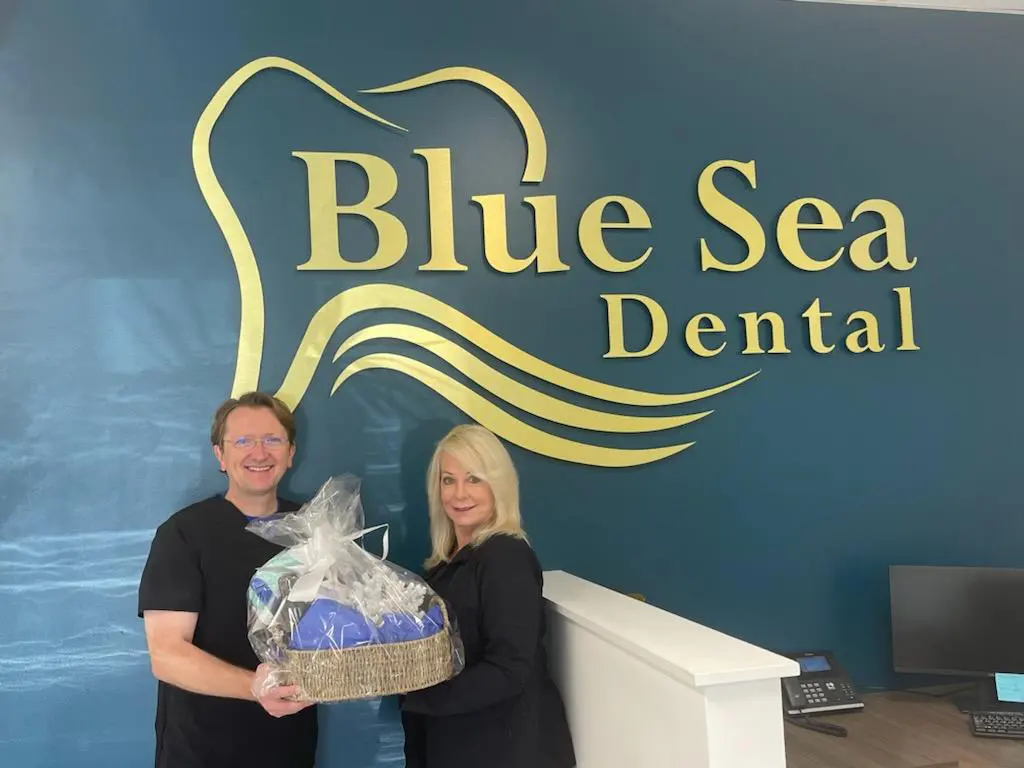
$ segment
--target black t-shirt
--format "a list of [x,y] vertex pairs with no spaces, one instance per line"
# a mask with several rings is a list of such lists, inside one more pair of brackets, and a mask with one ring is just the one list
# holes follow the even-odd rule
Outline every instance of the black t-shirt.
[[[282,548],[245,529],[249,519],[223,496],[214,496],[176,512],[157,529],[140,583],[138,614],[150,609],[198,613],[193,645],[233,665],[253,670],[260,664],[248,640],[247,588],[254,572]],[[309,768],[314,765],[317,737],[317,707],[311,706],[293,715],[274,719],[257,702],[194,694],[159,681],[156,720],[156,768],[225,768],[236,765],[248,768]],[[279,513],[299,509],[296,503],[279,499]]]

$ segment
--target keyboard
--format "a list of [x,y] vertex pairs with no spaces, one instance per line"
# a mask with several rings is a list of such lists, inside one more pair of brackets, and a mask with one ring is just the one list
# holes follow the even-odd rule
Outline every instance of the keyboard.
[[1024,712],[979,711],[970,713],[970,727],[973,735],[981,737],[992,737],[1018,739],[1024,739]]

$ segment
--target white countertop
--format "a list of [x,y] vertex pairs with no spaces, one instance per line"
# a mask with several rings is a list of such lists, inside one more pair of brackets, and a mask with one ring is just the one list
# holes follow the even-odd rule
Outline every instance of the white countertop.
[[553,610],[673,677],[695,688],[717,685],[794,676],[800,673],[795,661],[562,571],[547,571],[544,575],[545,582],[544,595]]

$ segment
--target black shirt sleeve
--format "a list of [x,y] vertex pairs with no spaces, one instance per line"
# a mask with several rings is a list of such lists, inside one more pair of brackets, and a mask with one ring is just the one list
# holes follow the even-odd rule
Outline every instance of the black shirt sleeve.
[[202,603],[202,580],[198,554],[185,538],[177,521],[173,518],[161,525],[156,531],[140,581],[138,608],[139,618],[147,610],[161,610],[199,613]]
[[520,694],[525,689],[531,674],[540,640],[543,600],[540,570],[529,544],[520,539],[504,535],[497,535],[481,544],[479,571],[484,651],[479,662],[466,668],[449,681],[407,695],[403,704],[405,711],[438,716],[466,713],[482,709]]

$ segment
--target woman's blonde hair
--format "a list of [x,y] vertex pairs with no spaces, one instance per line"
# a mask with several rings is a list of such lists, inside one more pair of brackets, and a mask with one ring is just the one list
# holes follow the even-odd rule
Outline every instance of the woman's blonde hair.
[[510,456],[503,444],[492,432],[479,425],[465,424],[454,427],[437,445],[427,472],[427,486],[432,552],[425,564],[428,569],[440,563],[449,561],[454,554],[456,543],[454,526],[446,513],[441,500],[441,458],[444,453],[454,458],[470,473],[488,484],[494,498],[494,512],[492,518],[477,529],[470,544],[477,545],[493,534],[504,534],[527,539],[522,526],[519,502],[518,476]]

